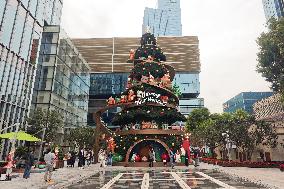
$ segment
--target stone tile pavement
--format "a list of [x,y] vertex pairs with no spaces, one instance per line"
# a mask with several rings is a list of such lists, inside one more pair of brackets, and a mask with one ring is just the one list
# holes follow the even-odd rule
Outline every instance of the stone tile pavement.
[[[64,188],[80,181],[95,175],[95,174],[100,172],[104,168],[99,168],[98,164],[92,165],[83,169],[79,169],[78,167],[72,168],[65,168],[59,169],[53,172],[53,176],[54,184],[48,185],[43,179],[44,172],[38,173],[32,173],[30,179],[23,179],[21,174],[14,174],[14,178],[10,181],[0,181],[0,188],[3,189],[59,189]],[[214,170],[245,180],[249,180],[255,183],[260,184],[268,188],[279,189],[284,189],[284,173],[277,169],[271,169],[236,167],[223,167],[201,163],[198,168],[194,168],[192,165],[188,167],[181,167],[175,168],[180,170],[184,169],[201,170]],[[166,169],[164,167],[154,168],[144,168],[122,167],[108,167],[104,169],[111,172],[120,171],[128,171],[149,170],[162,171]]]
[[0,181],[0,188],[3,189],[41,189],[45,188],[50,189],[57,188],[61,188],[66,185],[70,184],[75,183],[94,174],[98,172],[99,168],[97,163],[96,165],[90,165],[90,167],[86,167],[83,169],[77,167],[73,168],[69,168],[65,167],[57,170],[53,172],[52,179],[55,182],[52,184],[47,184],[44,180],[44,172],[31,173],[30,177],[31,178],[27,179],[22,178],[23,174],[12,174],[13,177],[11,181]]
[[257,168],[237,167],[223,167],[209,164],[205,163],[201,163],[199,167],[201,169],[214,169],[223,173],[228,174],[234,177],[240,178],[244,180],[248,180],[254,183],[263,185],[264,186],[268,188],[275,189],[284,189],[284,172],[281,172],[279,169],[275,168]]

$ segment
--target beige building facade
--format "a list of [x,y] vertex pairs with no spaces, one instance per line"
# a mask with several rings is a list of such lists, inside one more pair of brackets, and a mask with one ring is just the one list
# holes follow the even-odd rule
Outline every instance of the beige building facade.
[[257,102],[253,106],[254,114],[257,120],[263,120],[271,123],[271,125],[275,127],[278,137],[277,141],[278,143],[276,147],[275,148],[271,148],[267,146],[258,146],[255,151],[252,157],[252,160],[258,160],[262,156],[264,161],[284,161],[284,105],[281,101],[281,95],[279,94],[275,94],[275,95]]

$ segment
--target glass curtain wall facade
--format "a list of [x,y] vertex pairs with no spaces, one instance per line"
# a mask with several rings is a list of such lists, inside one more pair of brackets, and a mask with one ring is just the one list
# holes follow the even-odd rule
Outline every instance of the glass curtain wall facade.
[[225,112],[232,113],[239,109],[241,109],[251,114],[253,113],[253,105],[260,100],[271,96],[275,93],[272,92],[242,92],[229,100],[223,104],[223,111]]
[[284,15],[284,0],[262,0],[263,5],[264,9],[265,16],[267,21],[271,18],[273,17],[278,18],[283,17]]
[[51,110],[58,110],[63,117],[65,128],[70,128],[82,126],[86,126],[87,122],[88,102],[90,83],[89,67],[87,63],[78,51],[64,31],[60,26],[45,26],[42,36],[38,65],[32,103],[34,109],[39,108]]
[[177,72],[173,81],[173,83],[176,83],[179,87],[182,94],[180,98],[180,103],[179,107],[182,114],[186,116],[195,109],[204,107],[204,99],[202,98],[198,98],[199,94],[200,94],[200,90],[199,73],[181,72]]
[[147,26],[149,26],[151,31],[156,37],[161,36],[181,36],[182,34],[181,14],[180,1],[181,0],[158,0],[158,7],[157,9],[149,8],[145,8],[142,29],[142,33],[145,33]]
[[[90,88],[89,112],[88,119],[88,123],[91,125],[95,125],[95,121],[93,117],[93,113],[97,111],[100,108],[105,106],[106,104],[106,99],[107,99],[111,96],[115,97],[120,96],[123,91],[125,90],[127,82],[128,77],[130,73],[92,73],[90,76],[91,85]],[[113,117],[119,110],[119,108],[115,108],[112,110],[110,110],[106,112],[102,115],[102,117],[105,123],[110,127],[112,126],[110,124]]]
[[[28,117],[31,101],[32,89],[37,65],[38,51],[40,44],[40,40],[44,25],[60,24],[62,5],[62,0],[1,0],[0,3],[0,101],[0,129],[3,133],[16,130],[16,128],[12,126],[16,123],[20,123],[23,128],[25,117]],[[10,143],[6,140],[2,140],[1,158],[10,150]]]
[[[146,28],[150,26],[150,30],[156,37],[161,36],[182,36],[181,11],[180,4],[180,0],[158,0],[158,9],[149,8],[145,8],[142,29],[142,33],[145,33]],[[204,106],[204,99],[200,98],[197,98],[200,93],[199,73],[193,73],[188,70],[184,70],[183,72],[177,71],[174,81],[179,87],[182,93],[180,100],[184,103],[180,107],[181,113],[187,116],[192,110],[196,108],[200,108]]]

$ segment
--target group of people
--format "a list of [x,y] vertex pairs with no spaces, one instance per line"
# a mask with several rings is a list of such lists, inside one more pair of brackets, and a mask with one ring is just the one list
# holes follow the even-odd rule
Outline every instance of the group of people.
[[[77,153],[73,152],[68,152],[65,156],[64,160],[68,161],[67,162],[67,167],[74,167],[75,161],[76,163],[76,159],[78,156],[78,167],[80,167],[84,168],[85,165],[90,165],[94,160],[94,154],[93,150],[89,149],[79,149],[81,150]],[[46,167],[44,179],[47,182],[52,182],[51,180],[52,172],[54,169],[56,165],[56,161],[58,160],[58,153],[56,149],[52,151],[49,147],[44,153],[44,157],[43,157],[45,164],[45,169]],[[34,165],[35,165],[35,159],[33,150],[29,150],[26,154],[20,157],[20,158],[24,160],[24,165],[25,169],[24,171],[23,178],[28,179],[30,176],[31,170]],[[6,159],[8,163],[2,168],[6,168],[6,180],[11,180],[11,175],[13,167],[15,167],[15,151],[13,148],[8,155]]]
[[[33,151],[29,151],[23,156],[25,169],[24,171],[23,178],[28,179],[30,175],[31,169],[34,163],[34,158]],[[7,164],[2,168],[6,168],[6,179],[4,180],[11,180],[11,178],[12,170],[15,165],[15,149],[12,149],[9,153],[6,160],[7,160]]]
[[107,152],[106,150],[102,149],[101,148],[98,154],[98,159],[100,166],[101,167],[112,166],[113,158],[113,153],[111,151]]
[[[171,147],[168,155],[168,153],[163,153],[161,157],[163,162],[164,166],[167,166],[167,162],[170,162],[170,165],[173,169],[175,165],[175,163],[180,163],[181,161],[181,154],[179,150],[178,149],[175,153],[174,151]],[[188,155],[186,151],[184,155],[185,157],[185,165],[188,166]]]
[[[182,157],[184,157],[183,163],[184,161],[185,166],[188,166],[190,161],[190,158],[191,156],[194,164],[194,166],[199,166],[200,151],[199,148],[193,148],[190,154],[190,151],[186,150],[183,148],[180,149],[175,151],[171,148],[169,149],[169,153],[167,152],[163,153],[161,156],[162,161],[165,167],[169,163],[172,168],[174,168],[176,162],[177,163],[181,163],[182,161]],[[149,167],[153,167],[154,166],[154,162],[156,162],[156,155],[154,150],[153,147],[150,146],[149,148],[148,157],[144,156],[142,157],[141,158],[139,154],[135,153],[131,156],[131,161],[134,162],[141,162],[139,161],[147,162],[148,160],[149,164]]]
[[[85,149],[87,148],[83,149],[80,149],[78,155],[78,159],[79,159],[78,163],[78,167],[84,168],[85,165],[91,166],[89,165],[93,162],[94,158],[94,154],[93,150],[89,149]],[[74,167],[74,164],[71,165]],[[73,159],[72,162],[73,164]]]

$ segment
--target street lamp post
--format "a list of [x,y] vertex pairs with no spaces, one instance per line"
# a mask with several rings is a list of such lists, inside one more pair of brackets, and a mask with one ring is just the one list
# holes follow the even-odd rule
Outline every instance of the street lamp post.
[[48,122],[46,126],[46,127],[45,127],[39,131],[42,131],[42,135],[40,144],[40,148],[38,156],[38,162],[40,160],[42,153],[43,143],[46,131],[46,129],[48,126]]
[[225,132],[227,133],[222,133],[222,137],[223,136],[227,137],[225,139],[226,143],[226,147],[227,151],[228,160],[231,161],[230,152],[230,141],[228,131]]

